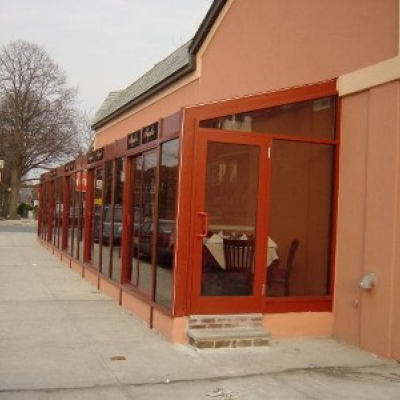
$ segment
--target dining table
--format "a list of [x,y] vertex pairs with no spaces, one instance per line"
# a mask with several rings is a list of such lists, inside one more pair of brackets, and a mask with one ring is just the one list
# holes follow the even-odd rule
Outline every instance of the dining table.
[[[214,234],[208,238],[204,238],[204,244],[220,267],[225,270],[226,266],[224,250],[223,242],[224,236],[220,233],[218,234]],[[278,246],[271,237],[268,237],[267,250],[267,267],[271,265],[274,261],[279,259],[278,252],[277,250]],[[242,240],[247,240],[244,236]]]

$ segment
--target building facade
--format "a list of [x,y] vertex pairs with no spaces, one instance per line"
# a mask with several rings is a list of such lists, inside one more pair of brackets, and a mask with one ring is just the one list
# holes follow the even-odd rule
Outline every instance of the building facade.
[[400,273],[397,261],[399,148],[399,0],[373,1],[330,1],[215,0],[194,37],[122,92],[112,92],[96,115],[93,126],[96,132],[95,151],[42,176],[39,233],[42,242],[90,281],[130,309],[152,327],[175,342],[186,342],[189,316],[259,314],[273,338],[308,336],[334,336],[387,357],[400,359],[400,316],[394,305],[399,298]]

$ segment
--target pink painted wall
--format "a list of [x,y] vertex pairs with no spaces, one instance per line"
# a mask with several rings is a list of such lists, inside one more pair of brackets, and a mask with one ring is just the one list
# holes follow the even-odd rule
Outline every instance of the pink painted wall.
[[[400,82],[393,82],[343,99],[341,137],[340,178],[337,249],[334,335],[380,355],[400,359],[400,327],[398,307],[400,296],[400,275],[399,271],[400,251],[399,247],[400,231],[400,115]],[[376,287],[369,291],[360,289],[359,284],[361,277],[368,272],[374,272],[377,277]]]
[[205,53],[202,80],[199,94],[201,99],[212,98],[216,99],[295,86],[335,78],[340,75],[397,55],[398,19],[398,0],[379,1],[371,0],[318,0],[236,0],[226,18]]
[[333,314],[329,312],[304,312],[302,313],[269,314],[263,315],[263,323],[266,330],[271,332],[272,335],[271,340],[277,340],[304,337],[332,337]]
[[346,341],[359,346],[360,309],[359,311],[360,293],[358,284],[363,270],[363,261],[364,239],[363,234],[365,222],[365,202],[364,198],[366,190],[366,159],[367,143],[365,136],[367,129],[368,94],[362,94],[349,98],[342,99],[340,166],[340,180],[339,215],[336,265],[341,267],[336,269],[335,307],[334,312],[341,317],[335,319],[335,334]]
[[398,17],[398,0],[377,1],[373,0],[318,0],[235,0],[231,8],[203,54],[201,78],[180,89],[176,92],[114,125],[97,136],[96,146],[100,147],[158,119],[174,113],[184,106],[300,85],[326,80],[397,55]]

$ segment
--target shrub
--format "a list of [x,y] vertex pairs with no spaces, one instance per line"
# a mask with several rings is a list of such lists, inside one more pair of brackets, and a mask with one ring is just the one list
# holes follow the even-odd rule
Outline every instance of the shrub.
[[28,211],[29,211],[33,210],[33,206],[29,204],[25,203],[22,203],[18,206],[17,211],[18,215],[19,215],[22,217],[27,217]]

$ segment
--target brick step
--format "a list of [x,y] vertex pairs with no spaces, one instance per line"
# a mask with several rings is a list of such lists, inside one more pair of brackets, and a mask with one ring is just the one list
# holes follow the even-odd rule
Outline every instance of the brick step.
[[231,328],[240,327],[244,328],[248,327],[252,327],[254,328],[263,326],[262,314],[236,314],[232,315],[193,315],[189,317],[189,329],[204,329],[227,328]]
[[266,332],[263,327],[236,327],[230,328],[190,329],[188,332],[189,344],[199,349],[214,348],[234,348],[253,347],[268,346],[270,341],[270,333]]

